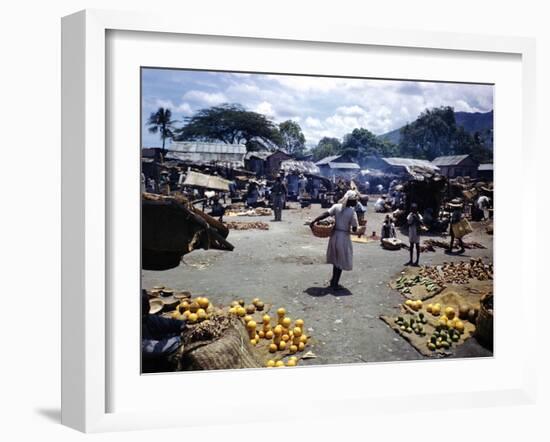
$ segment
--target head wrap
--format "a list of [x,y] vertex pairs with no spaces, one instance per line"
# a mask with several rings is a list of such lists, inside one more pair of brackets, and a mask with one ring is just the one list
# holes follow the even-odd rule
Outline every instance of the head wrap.
[[340,203],[345,207],[346,207],[349,200],[356,200],[358,199],[358,195],[356,191],[352,190],[348,190],[345,194],[342,199],[339,200],[339,204]]

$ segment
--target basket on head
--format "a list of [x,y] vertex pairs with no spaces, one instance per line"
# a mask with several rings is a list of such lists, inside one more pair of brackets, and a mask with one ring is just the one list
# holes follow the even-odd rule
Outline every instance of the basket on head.
[[314,223],[312,227],[312,231],[314,235],[314,236],[318,237],[323,238],[329,237],[332,233],[333,228],[334,226],[333,224],[327,225],[322,224]]

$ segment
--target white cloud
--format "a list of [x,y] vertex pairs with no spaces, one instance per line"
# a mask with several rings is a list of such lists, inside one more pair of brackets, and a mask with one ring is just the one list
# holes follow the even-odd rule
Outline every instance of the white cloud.
[[322,124],[320,120],[317,118],[313,118],[315,117],[308,116],[305,121],[305,125],[310,128],[322,128]]
[[178,105],[176,105],[170,100],[156,99],[154,105],[154,109],[161,107],[166,109],[170,109],[173,113],[176,112],[181,114],[185,116],[189,116],[193,114],[193,109],[188,103],[184,102]]
[[211,106],[221,104],[227,101],[227,97],[223,93],[219,92],[211,93],[203,91],[196,90],[192,90],[185,93],[182,98],[187,101],[193,102],[200,106],[204,105]]
[[482,85],[336,78],[301,76],[195,72],[181,71],[179,81],[170,86],[165,82],[151,83],[153,90],[158,83],[163,85],[149,95],[144,94],[144,111],[163,105],[185,116],[192,115],[194,111],[226,102],[242,104],[245,108],[268,115],[276,124],[289,119],[300,123],[308,145],[314,145],[324,136],[341,138],[354,129],[362,127],[376,134],[381,134],[397,128],[417,118],[419,114],[428,108],[439,106],[453,106],[457,111],[484,112],[493,109],[493,94],[491,86]]
[[271,118],[274,118],[276,113],[275,112],[271,103],[266,101],[264,101],[260,103],[254,108],[254,112],[260,113],[266,115]]

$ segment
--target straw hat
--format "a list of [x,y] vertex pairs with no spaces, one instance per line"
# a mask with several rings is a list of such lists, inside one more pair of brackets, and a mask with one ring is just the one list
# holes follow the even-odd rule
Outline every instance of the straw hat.
[[164,303],[162,299],[158,298],[153,298],[149,300],[150,308],[149,314],[155,314],[161,311],[164,307]]

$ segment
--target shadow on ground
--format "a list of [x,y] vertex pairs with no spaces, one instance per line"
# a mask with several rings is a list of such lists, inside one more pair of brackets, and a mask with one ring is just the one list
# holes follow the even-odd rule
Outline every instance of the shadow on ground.
[[52,422],[56,423],[60,423],[61,421],[61,410],[58,408],[41,408],[35,410],[36,413],[41,416]]
[[310,287],[303,291],[313,297],[322,297],[328,295],[339,296],[337,297],[344,296],[350,296],[354,294],[346,288],[336,289],[328,287]]

